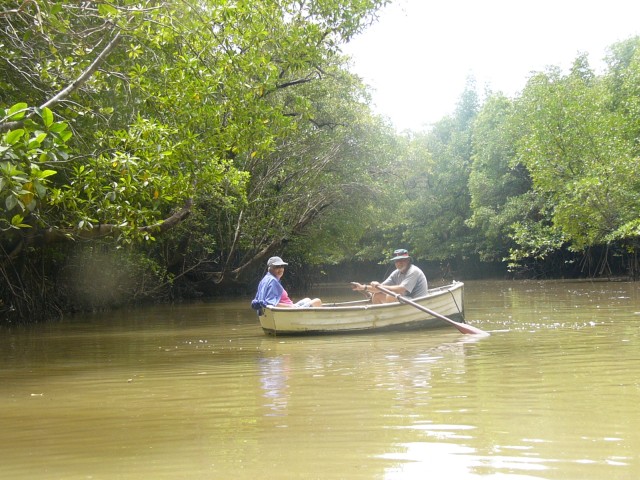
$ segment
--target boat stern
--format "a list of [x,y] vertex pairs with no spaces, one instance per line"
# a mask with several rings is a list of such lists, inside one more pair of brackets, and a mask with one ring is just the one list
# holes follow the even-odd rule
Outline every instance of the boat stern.
[[264,332],[269,335],[276,335],[276,330],[275,319],[272,310],[269,308],[265,308],[261,310],[262,314],[261,316],[259,311],[258,318],[261,326]]

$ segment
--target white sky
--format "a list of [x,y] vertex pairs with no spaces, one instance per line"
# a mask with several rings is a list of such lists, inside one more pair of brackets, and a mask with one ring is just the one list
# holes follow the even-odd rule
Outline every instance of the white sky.
[[345,47],[344,52],[353,57],[351,71],[362,77],[371,88],[376,112],[388,117],[399,130],[419,130],[452,113],[469,77],[474,76],[480,95],[488,85],[493,92],[500,91],[509,96],[517,95],[523,88],[532,72],[542,70],[551,65],[567,70],[581,51],[588,53],[590,65],[600,73],[607,48],[617,42],[640,34],[640,0],[395,0],[381,11],[379,21]]

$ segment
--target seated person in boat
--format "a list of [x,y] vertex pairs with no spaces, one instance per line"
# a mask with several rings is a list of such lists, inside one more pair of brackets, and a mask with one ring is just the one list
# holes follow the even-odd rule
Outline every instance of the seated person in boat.
[[267,263],[268,271],[259,283],[256,295],[252,302],[252,308],[259,310],[267,306],[286,307],[298,308],[305,307],[318,307],[322,306],[322,301],[318,298],[305,298],[295,303],[290,299],[280,280],[284,273],[285,268],[288,264],[279,257],[270,257]]
[[380,291],[376,291],[376,285],[382,285],[388,290],[398,294],[412,298],[417,298],[427,295],[428,283],[425,275],[421,269],[412,264],[412,259],[406,249],[396,249],[394,253],[393,261],[396,269],[381,283],[373,281],[368,284],[353,283],[352,290],[358,290],[372,293],[372,303],[388,303],[397,301],[396,297]]

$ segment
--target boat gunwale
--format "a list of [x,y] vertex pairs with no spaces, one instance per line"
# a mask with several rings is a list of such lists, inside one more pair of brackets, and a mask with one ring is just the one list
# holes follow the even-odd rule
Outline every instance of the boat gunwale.
[[[274,312],[283,313],[294,313],[318,311],[365,311],[371,309],[381,309],[399,307],[397,306],[407,305],[399,301],[387,303],[377,304],[370,303],[370,300],[365,299],[357,301],[329,304],[318,307],[301,307],[295,308],[285,307],[267,306],[266,308]],[[414,302],[419,303],[427,299],[443,294],[452,293],[458,289],[463,287],[463,282],[454,281],[450,284],[429,289],[427,295],[411,299]],[[346,305],[362,301],[363,305]]]

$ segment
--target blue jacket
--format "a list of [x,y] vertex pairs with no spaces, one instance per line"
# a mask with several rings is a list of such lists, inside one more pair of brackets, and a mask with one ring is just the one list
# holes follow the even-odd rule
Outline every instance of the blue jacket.
[[260,310],[268,305],[274,306],[278,304],[284,290],[279,280],[275,276],[268,272],[259,283],[256,295],[251,304],[252,308],[256,310]]

